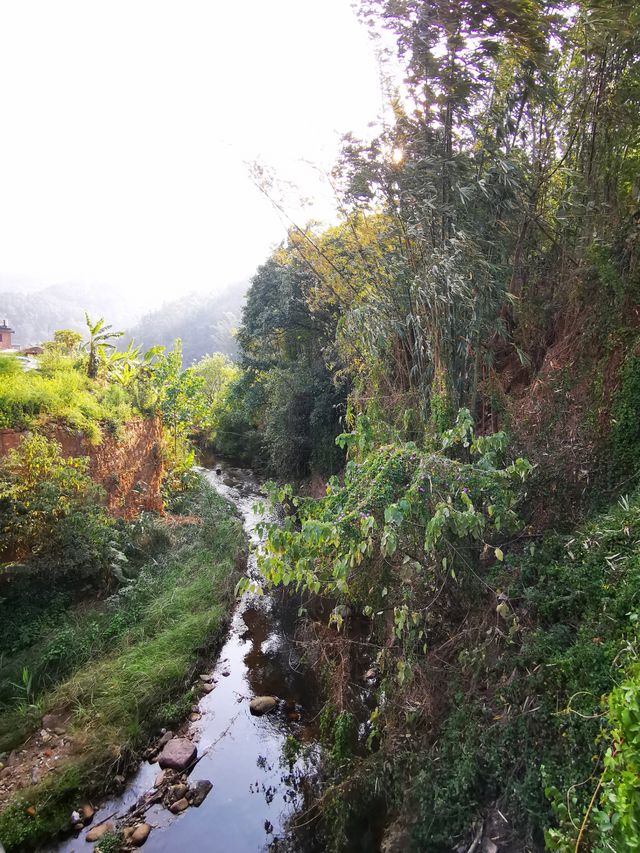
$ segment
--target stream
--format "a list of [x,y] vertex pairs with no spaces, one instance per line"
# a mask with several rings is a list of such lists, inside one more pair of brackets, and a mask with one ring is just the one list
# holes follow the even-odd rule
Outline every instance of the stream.
[[[197,746],[200,759],[191,774],[190,781],[210,780],[214,787],[201,805],[174,816],[159,804],[151,807],[144,818],[153,828],[143,848],[156,853],[210,851],[241,853],[282,849],[279,842],[285,836],[287,821],[303,801],[296,785],[307,765],[300,758],[293,768],[282,760],[282,749],[288,734],[311,748],[306,761],[313,763],[318,751],[313,749],[317,736],[314,703],[318,695],[303,670],[295,645],[290,638],[295,616],[277,591],[260,597],[246,593],[237,604],[226,639],[213,669],[214,689],[198,701],[201,719],[188,725],[187,735]],[[262,518],[254,513],[253,504],[260,499],[259,483],[251,471],[229,467],[199,469],[213,487],[236,506],[242,517],[247,536],[253,545],[260,541],[255,527]],[[153,785],[159,765],[144,761],[120,794],[102,805],[96,813],[92,827],[114,814],[122,817]],[[253,696],[274,695],[286,701],[286,708],[258,717],[250,714],[249,701]],[[48,849],[53,853],[76,853],[92,849],[85,840],[86,829],[80,835]],[[248,575],[257,575],[255,553],[249,553]]]

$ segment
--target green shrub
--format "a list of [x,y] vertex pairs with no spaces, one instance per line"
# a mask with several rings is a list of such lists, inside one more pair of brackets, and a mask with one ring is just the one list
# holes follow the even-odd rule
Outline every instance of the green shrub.
[[108,549],[113,536],[111,532],[113,521],[101,507],[102,489],[88,476],[88,458],[62,457],[58,443],[33,433],[23,440],[18,449],[11,451],[0,465],[0,559],[6,561],[27,561],[54,582],[71,573],[76,582],[103,574],[111,562]]

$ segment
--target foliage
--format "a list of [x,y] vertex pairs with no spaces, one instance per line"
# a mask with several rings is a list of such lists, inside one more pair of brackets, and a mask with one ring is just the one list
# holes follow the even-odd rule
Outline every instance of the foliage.
[[619,385],[612,402],[611,413],[612,426],[609,439],[612,461],[619,471],[628,476],[637,471],[640,446],[640,422],[638,415],[640,408],[640,357],[632,353],[627,358],[620,372]]
[[[476,583],[478,554],[487,542],[491,543],[499,560],[504,557],[497,545],[503,535],[513,533],[520,526],[516,512],[520,486],[531,468],[522,458],[505,467],[499,467],[506,443],[505,435],[474,436],[469,412],[461,411],[455,427],[442,436],[442,453],[421,452],[415,444],[391,445],[373,448],[368,445],[366,418],[360,419],[356,431],[339,437],[340,442],[351,447],[353,456],[346,467],[343,485],[332,479],[325,498],[317,501],[293,499],[298,518],[288,517],[283,525],[265,524],[267,537],[264,552],[258,556],[259,567],[268,583],[290,585],[312,594],[320,594],[359,606],[367,616],[381,615],[390,608],[394,613],[398,637],[412,637],[426,644],[431,598],[449,581],[463,589]],[[291,495],[290,489],[274,489],[273,496],[280,501]],[[455,456],[467,457],[468,461],[459,461]]]
[[230,402],[230,388],[240,377],[240,369],[231,361],[229,357],[221,353],[215,353],[211,355],[207,355],[194,364],[193,369],[195,376],[204,379],[201,391],[206,408],[206,412],[203,417],[203,424],[208,441],[215,441],[216,434],[220,421],[228,417],[228,413]]

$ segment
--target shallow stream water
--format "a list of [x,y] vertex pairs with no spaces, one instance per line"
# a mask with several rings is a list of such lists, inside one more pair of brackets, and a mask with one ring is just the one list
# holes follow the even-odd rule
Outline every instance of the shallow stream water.
[[[216,851],[243,853],[280,849],[278,841],[285,833],[287,820],[302,802],[295,783],[305,769],[299,764],[292,770],[281,758],[286,736],[292,734],[302,743],[313,746],[317,740],[313,706],[315,692],[301,666],[295,643],[290,639],[293,615],[277,592],[259,597],[246,593],[235,608],[229,632],[212,673],[215,680],[214,690],[199,701],[200,720],[189,725],[189,733],[202,756],[190,776],[190,781],[209,779],[214,787],[202,805],[175,816],[159,805],[151,807],[144,819],[154,827],[143,849],[157,853]],[[255,527],[263,517],[255,514],[253,506],[260,498],[259,483],[251,472],[239,468],[201,468],[202,473],[218,492],[236,505],[242,517],[247,535],[254,546],[260,541]],[[143,762],[122,793],[102,805],[94,817],[93,826],[110,816],[122,817],[153,784],[159,765]],[[299,707],[300,720],[291,720],[286,713],[275,712],[258,718],[250,714],[249,700],[257,695],[275,695]],[[77,853],[91,849],[82,834],[50,849],[59,853]],[[257,573],[255,553],[251,553],[248,562],[249,575]]]

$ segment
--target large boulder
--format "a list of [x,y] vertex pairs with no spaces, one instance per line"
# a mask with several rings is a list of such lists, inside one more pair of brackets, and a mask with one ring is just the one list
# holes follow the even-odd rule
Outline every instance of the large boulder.
[[163,748],[159,756],[158,761],[160,768],[165,769],[171,769],[182,771],[188,767],[197,756],[197,748],[191,741],[186,738],[172,738]]
[[272,696],[257,696],[250,700],[250,713],[256,716],[261,716],[273,710],[277,704],[277,698]]

